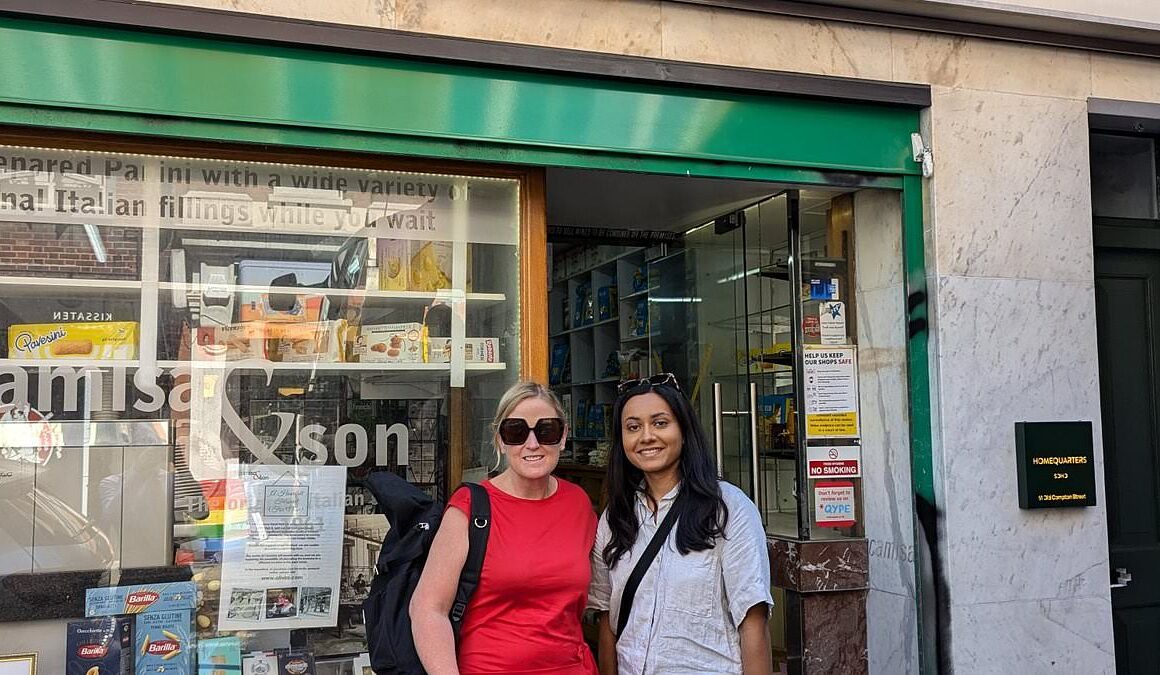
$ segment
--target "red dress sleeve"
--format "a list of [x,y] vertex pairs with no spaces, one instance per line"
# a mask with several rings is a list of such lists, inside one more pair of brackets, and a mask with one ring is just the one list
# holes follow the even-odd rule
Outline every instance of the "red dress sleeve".
[[466,487],[459,487],[452,495],[448,501],[447,508],[455,508],[459,510],[469,517],[471,510],[471,495],[470,490]]

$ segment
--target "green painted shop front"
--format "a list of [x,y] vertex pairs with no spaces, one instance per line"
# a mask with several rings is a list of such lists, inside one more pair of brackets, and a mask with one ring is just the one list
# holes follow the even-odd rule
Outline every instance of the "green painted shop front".
[[[222,40],[94,26],[0,18],[0,125],[39,132],[99,134],[163,145],[167,140],[348,153],[534,167],[562,167],[774,182],[808,187],[841,184],[897,191],[901,204],[907,309],[909,412],[913,498],[899,508],[913,512],[915,500],[935,505],[931,445],[921,173],[911,154],[911,134],[919,130],[918,110],[906,107],[526,71]],[[920,604],[932,604],[928,587],[920,580]],[[932,651],[927,626],[919,632],[925,653]],[[523,374],[541,379],[547,375],[535,366]]]

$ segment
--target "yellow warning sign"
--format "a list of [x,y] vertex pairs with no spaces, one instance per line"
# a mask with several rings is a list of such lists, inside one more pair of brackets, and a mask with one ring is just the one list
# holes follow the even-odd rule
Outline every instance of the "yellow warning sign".
[[852,411],[837,413],[822,413],[808,414],[806,421],[808,437],[845,437],[858,435],[858,426],[857,413]]

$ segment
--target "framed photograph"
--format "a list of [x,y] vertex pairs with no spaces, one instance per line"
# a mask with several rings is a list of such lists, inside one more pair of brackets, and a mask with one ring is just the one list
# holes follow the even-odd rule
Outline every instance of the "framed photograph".
[[0,675],[36,675],[36,667],[37,653],[22,654],[0,655]]

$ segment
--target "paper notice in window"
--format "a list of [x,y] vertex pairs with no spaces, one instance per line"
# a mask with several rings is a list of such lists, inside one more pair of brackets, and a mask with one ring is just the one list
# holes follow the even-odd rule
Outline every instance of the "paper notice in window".
[[846,438],[859,437],[857,368],[856,347],[831,347],[827,348],[805,348],[803,355],[803,379],[807,438]]

